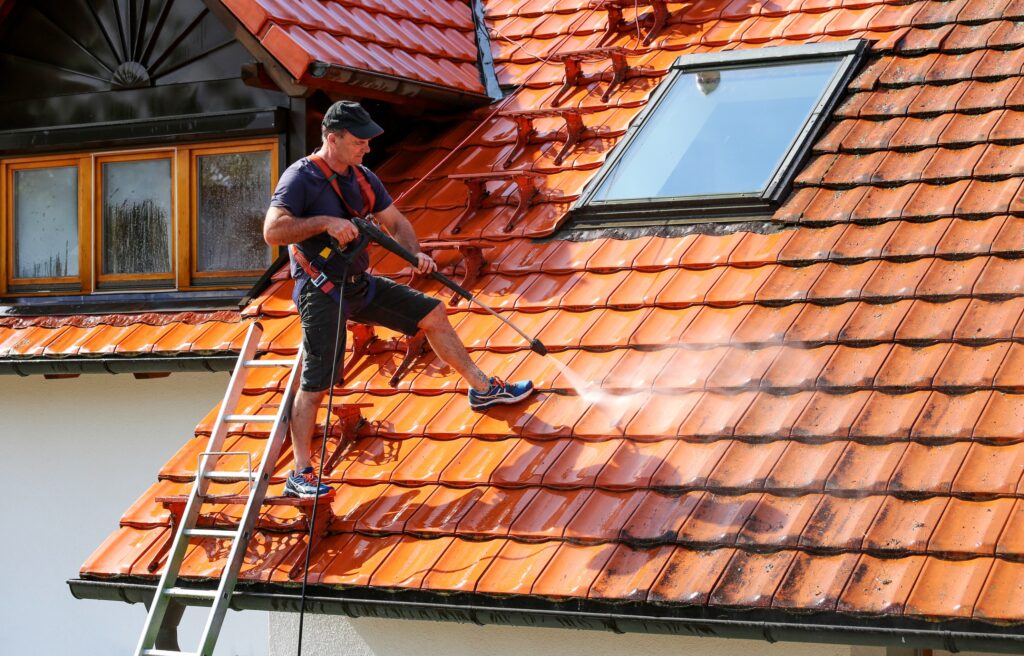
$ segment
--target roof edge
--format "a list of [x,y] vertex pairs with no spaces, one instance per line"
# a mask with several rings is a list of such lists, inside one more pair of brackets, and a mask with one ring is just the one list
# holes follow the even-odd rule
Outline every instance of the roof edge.
[[504,97],[496,72],[490,41],[490,37],[485,20],[485,11],[483,0],[471,0],[470,4],[475,28],[475,38],[477,46],[477,59],[482,83],[487,93],[494,102],[500,100]]
[[[429,103],[456,108],[473,108],[488,105],[494,100],[488,95],[390,74],[316,60],[311,62],[300,81],[308,86],[327,90],[336,86],[338,91],[358,92],[362,96],[384,100],[393,100],[397,98],[414,99]],[[310,80],[316,80],[318,84],[310,84]]]
[[[558,603],[525,596],[505,599],[473,594],[445,595],[418,590],[392,592],[366,591],[378,596],[355,597],[349,588],[345,597],[321,586],[316,594],[306,596],[306,611],[312,613],[390,619],[410,619],[494,625],[602,630],[618,633],[644,633],[795,642],[936,648],[951,651],[982,651],[1019,654],[1024,647],[1024,635],[973,620],[934,622],[897,617],[849,618],[850,624],[838,623],[847,617],[832,612],[825,622],[803,621],[819,615],[793,615],[793,622],[780,615],[781,611],[759,611],[698,608],[696,616],[631,614],[617,611],[637,608],[637,604],[599,604],[581,599]],[[237,610],[298,612],[302,601],[294,586],[266,585],[240,586],[232,596],[231,607]],[[147,583],[69,579],[67,583],[74,598],[149,603],[157,586]],[[186,603],[201,604],[201,600],[182,600]],[[667,612],[679,612],[676,608],[665,607]],[[583,606],[594,606],[594,610],[583,610]]]
[[103,357],[79,357],[19,359],[0,359],[0,375],[16,375],[24,377],[32,375],[57,376],[70,376],[100,373],[114,374],[125,373],[139,374],[197,372],[228,372],[232,371],[238,359],[238,352],[226,352],[200,356],[194,355],[183,356],[177,355],[146,357],[127,356]]

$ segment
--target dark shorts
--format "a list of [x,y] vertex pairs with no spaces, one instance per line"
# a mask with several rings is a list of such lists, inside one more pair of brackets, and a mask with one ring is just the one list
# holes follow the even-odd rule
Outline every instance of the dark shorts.
[[[413,289],[385,278],[365,274],[360,282],[345,285],[344,304],[348,320],[365,324],[378,325],[410,335],[416,334],[419,322],[441,302]],[[332,298],[307,282],[300,291],[298,307],[303,333],[304,356],[301,389],[305,391],[321,391],[329,388],[332,365],[331,356],[335,347],[336,325],[339,308]],[[340,377],[342,367],[339,361],[335,380]]]

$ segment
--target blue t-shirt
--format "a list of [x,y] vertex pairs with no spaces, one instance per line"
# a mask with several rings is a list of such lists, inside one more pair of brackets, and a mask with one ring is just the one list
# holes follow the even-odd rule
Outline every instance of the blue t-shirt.
[[[318,166],[305,156],[288,167],[281,176],[271,200],[271,206],[286,208],[296,219],[322,215],[350,218],[350,213]],[[362,212],[364,202],[353,167],[349,167],[347,174],[336,177],[347,204],[356,212]],[[380,212],[393,204],[393,200],[377,176],[367,168],[360,167],[374,191],[375,201],[371,212]],[[330,243],[327,233],[321,233],[299,244],[305,254],[317,253]],[[291,258],[291,275],[295,280],[295,297],[308,278],[307,273]],[[364,249],[351,263],[348,270],[349,275],[365,271],[369,265],[369,257]],[[324,271],[331,279],[338,280],[342,275],[342,264],[339,258],[330,258]]]

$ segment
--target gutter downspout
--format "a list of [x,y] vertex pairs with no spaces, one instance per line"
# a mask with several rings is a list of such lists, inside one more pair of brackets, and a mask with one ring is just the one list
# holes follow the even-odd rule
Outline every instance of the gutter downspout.
[[[799,642],[852,644],[874,646],[900,646],[958,651],[978,651],[1017,653],[1024,651],[1024,634],[874,626],[862,626],[713,618],[661,617],[571,610],[412,601],[313,596],[307,595],[307,608],[316,613],[392,619],[444,620],[481,625],[500,625],[604,630],[619,633],[644,633]],[[146,584],[72,579],[67,582],[75,598],[112,600],[145,604],[152,596],[156,586]],[[231,606],[237,610],[252,610],[298,612],[300,603],[299,595],[255,591],[240,589],[233,594]]]

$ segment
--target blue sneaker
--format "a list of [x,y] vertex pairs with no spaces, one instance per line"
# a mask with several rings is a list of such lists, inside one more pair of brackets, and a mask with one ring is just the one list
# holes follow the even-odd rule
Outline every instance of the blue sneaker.
[[297,473],[293,471],[288,477],[286,483],[284,490],[284,495],[293,497],[304,498],[314,498],[319,495],[325,495],[331,492],[332,488],[326,484],[319,483],[312,467],[310,466]]
[[521,381],[513,383],[507,383],[496,377],[490,377],[490,388],[485,392],[478,392],[470,388],[469,395],[469,403],[472,410],[481,411],[499,404],[512,404],[524,399],[531,395],[534,390],[532,381]]

